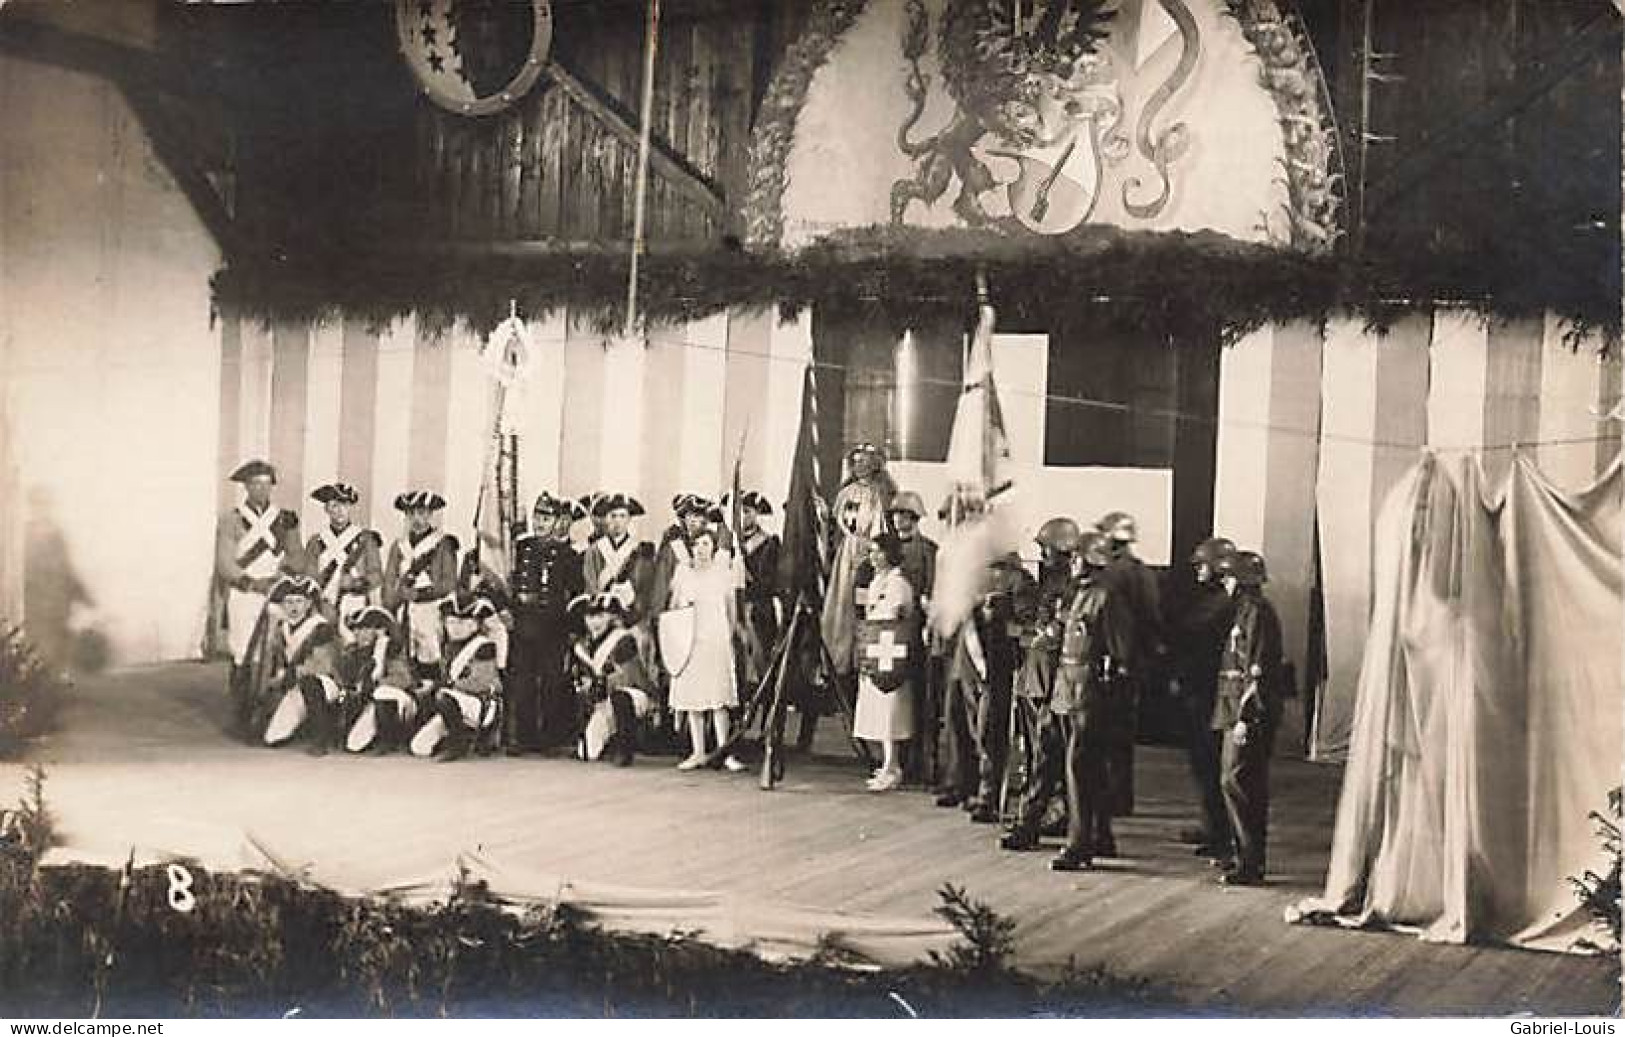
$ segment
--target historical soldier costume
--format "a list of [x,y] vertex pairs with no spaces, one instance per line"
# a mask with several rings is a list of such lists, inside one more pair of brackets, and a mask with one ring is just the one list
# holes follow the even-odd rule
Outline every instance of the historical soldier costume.
[[[1079,578],[1060,617],[1061,647],[1049,707],[1064,738],[1041,741],[1037,766],[1041,786],[1025,801],[1019,821],[1003,844],[1017,850],[1035,846],[1050,791],[1064,773],[1068,811],[1067,846],[1051,863],[1053,870],[1070,871],[1091,868],[1094,857],[1117,855],[1112,829],[1106,766],[1112,732],[1116,729],[1113,712],[1121,707],[1129,675],[1126,664],[1132,614],[1111,580],[1101,575],[1110,558],[1100,535],[1088,534],[1081,540],[1078,561]],[[1064,759],[1058,763],[1049,754],[1064,744]]]
[[329,522],[315,531],[307,545],[306,552],[312,572],[321,589],[321,608],[344,636],[348,636],[348,619],[367,605],[376,603],[382,583],[382,538],[374,531],[352,522],[351,510],[359,501],[359,494],[352,485],[333,483],[317,487],[310,497],[324,506]]
[[608,495],[603,491],[596,491],[578,498],[577,503],[581,510],[590,521],[590,525],[585,542],[589,546],[604,535],[606,520],[605,512],[600,508],[600,503]]
[[766,675],[771,654],[777,643],[781,627],[778,582],[782,546],[779,536],[763,530],[759,517],[772,514],[771,504],[758,492],[749,491],[742,494],[738,502],[739,524],[738,538],[744,584],[740,592],[742,629],[745,638],[744,671],[747,686],[754,689]]
[[218,518],[215,542],[215,577],[224,591],[228,643],[232,657],[230,687],[238,730],[247,735],[248,706],[261,689],[255,688],[250,666],[251,645],[267,605],[267,595],[283,573],[301,573],[305,566],[296,513],[274,505],[269,497],[276,482],[276,470],[264,461],[254,460],[241,465],[230,478],[244,486],[244,500]]
[[340,653],[337,676],[347,705],[346,717],[352,717],[344,744],[350,752],[392,751],[404,748],[429,696],[415,693],[413,673],[405,647],[388,612],[379,606],[368,606],[350,618],[351,640]]
[[564,673],[569,646],[568,604],[582,594],[585,584],[581,557],[569,541],[569,527],[580,513],[580,504],[544,493],[535,501],[532,526],[514,538],[512,586],[513,657],[506,685],[508,712],[507,747],[514,752],[532,751],[566,744],[575,737],[575,707]]
[[1165,654],[1164,627],[1157,576],[1133,553],[1132,545],[1137,539],[1137,527],[1133,517],[1123,512],[1111,512],[1097,522],[1097,529],[1107,537],[1113,560],[1103,577],[1115,585],[1120,599],[1126,602],[1133,620],[1129,652],[1133,677],[1122,709],[1114,712],[1113,720],[1119,725],[1112,735],[1108,763],[1112,808],[1117,817],[1133,813],[1134,795],[1133,757],[1138,723],[1139,703],[1160,657]]
[[678,568],[690,562],[689,546],[693,537],[702,531],[709,529],[709,512],[712,506],[706,499],[695,494],[684,493],[675,497],[672,502],[675,521],[663,531],[656,551],[650,595],[650,600],[653,610],[658,611],[667,608],[673,579]]
[[649,626],[664,604],[653,600],[654,549],[631,532],[631,522],[646,512],[636,499],[622,493],[613,493],[601,497],[594,507],[603,514],[604,535],[592,542],[584,557],[585,591],[590,594],[614,594],[627,610],[626,624],[636,637],[644,663],[653,675],[657,674],[654,639]]
[[292,577],[280,583],[272,595],[274,605],[279,606],[280,616],[271,628],[267,647],[270,676],[263,705],[271,710],[262,735],[264,743],[273,747],[287,743],[303,729],[309,729],[312,752],[324,754],[335,736],[333,708],[342,698],[336,677],[339,643],[336,628],[316,607],[320,587],[309,577]]
[[1222,653],[1211,728],[1224,739],[1220,759],[1221,787],[1235,848],[1234,866],[1221,878],[1227,885],[1261,885],[1265,874],[1269,763],[1275,729],[1279,719],[1283,659],[1280,622],[1274,607],[1261,591],[1266,578],[1264,558],[1251,551],[1239,551],[1220,561],[1217,568],[1235,600],[1235,611]]
[[961,805],[976,823],[998,823],[1001,795],[1008,759],[1012,684],[1018,661],[1018,642],[1015,632],[1018,607],[1033,594],[1031,577],[1013,553],[990,564],[988,589],[981,602],[955,635],[948,664],[949,697],[958,703],[973,747],[972,763],[957,756],[950,769],[951,786],[937,801],[944,806]]
[[1194,581],[1173,625],[1172,652],[1175,674],[1173,686],[1185,724],[1187,756],[1201,811],[1201,827],[1181,834],[1186,841],[1197,844],[1197,854],[1223,860],[1231,854],[1230,829],[1219,784],[1219,758],[1221,742],[1211,728],[1221,654],[1233,622],[1234,602],[1218,574],[1218,564],[1237,550],[1229,539],[1212,538],[1197,546],[1191,558]]
[[490,745],[500,730],[502,706],[497,644],[479,631],[481,623],[495,611],[489,600],[482,598],[447,600],[441,608],[445,614],[445,661],[439,684],[433,693],[432,714],[411,740],[410,751],[418,757],[438,756],[443,762],[461,759],[478,745]]
[[443,658],[442,645],[441,605],[450,600],[457,588],[459,547],[456,538],[434,527],[434,516],[446,506],[441,495],[427,491],[416,491],[397,495],[393,506],[407,517],[407,535],[391,544],[384,574],[383,602],[404,629],[419,684],[434,682]]
[[654,689],[632,632],[622,624],[627,613],[623,604],[611,594],[581,595],[569,604],[569,616],[582,624],[582,633],[571,650],[569,671],[582,717],[577,753],[584,761],[607,757],[621,767],[632,764],[636,748],[637,719],[652,710]]

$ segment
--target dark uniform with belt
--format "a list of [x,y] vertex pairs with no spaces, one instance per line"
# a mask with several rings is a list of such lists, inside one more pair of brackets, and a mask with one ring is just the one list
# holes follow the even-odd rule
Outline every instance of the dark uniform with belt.
[[1228,884],[1252,885],[1261,883],[1265,872],[1269,761],[1281,703],[1282,639],[1278,614],[1260,589],[1265,580],[1264,560],[1257,553],[1243,551],[1220,562],[1219,573],[1235,580],[1235,615],[1222,651],[1212,729],[1223,738],[1220,762],[1221,789],[1236,850],[1235,867],[1223,878]]
[[573,502],[555,499],[544,493],[536,502],[537,529],[515,537],[511,603],[514,625],[506,693],[508,700],[506,742],[511,749],[523,751],[568,744],[575,738],[576,708],[565,674],[569,644],[568,604],[584,592],[582,558],[566,536],[557,536],[557,517],[572,510]]
[[1027,849],[1035,846],[1041,825],[1064,775],[1065,735],[1051,709],[1051,698],[1062,646],[1063,614],[1069,602],[1073,585],[1070,573],[1054,565],[1045,566],[1035,590],[1017,608],[1021,662],[1013,687],[1013,704],[1025,754],[1023,771],[1025,778],[1020,792],[1016,823],[1001,844],[1007,849]]
[[1097,568],[1105,559],[1101,546],[1086,539],[1081,550],[1088,570],[1079,582],[1062,617],[1062,646],[1050,706],[1067,741],[1065,771],[1068,813],[1067,847],[1050,863],[1053,870],[1068,871],[1090,868],[1094,857],[1118,855],[1112,831],[1110,756],[1116,734],[1123,729],[1119,716],[1128,704],[1134,678],[1128,666],[1131,647],[1132,613],[1118,585]]
[[1164,628],[1157,575],[1131,552],[1138,534],[1133,517],[1117,511],[1104,517],[1097,527],[1114,546],[1113,558],[1103,577],[1112,584],[1131,617],[1130,639],[1126,650],[1133,675],[1113,719],[1116,726],[1109,739],[1108,768],[1113,815],[1130,816],[1134,806],[1134,781],[1133,758],[1138,726],[1139,702],[1165,650]]
[[1174,621],[1171,651],[1177,685],[1176,695],[1185,727],[1187,757],[1201,810],[1201,829],[1184,834],[1187,841],[1197,843],[1199,852],[1220,859],[1230,855],[1230,830],[1219,785],[1219,742],[1211,728],[1221,654],[1234,617],[1234,603],[1217,576],[1217,564],[1236,550],[1233,542],[1222,538],[1212,538],[1198,546],[1191,558],[1196,578]]

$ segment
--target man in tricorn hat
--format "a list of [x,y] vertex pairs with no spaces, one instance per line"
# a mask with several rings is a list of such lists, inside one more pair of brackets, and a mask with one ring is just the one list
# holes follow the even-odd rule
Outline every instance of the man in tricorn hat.
[[406,535],[391,545],[385,570],[383,594],[384,602],[404,628],[419,685],[432,684],[438,675],[442,658],[441,604],[450,599],[457,589],[459,545],[454,537],[435,527],[436,516],[447,504],[437,492],[421,490],[398,494],[393,505],[406,517]]
[[382,539],[377,533],[354,522],[351,513],[359,501],[359,493],[353,486],[343,483],[331,483],[316,487],[310,498],[323,505],[329,521],[315,530],[306,548],[313,575],[320,587],[321,607],[324,613],[348,639],[348,619],[374,599],[382,584]]
[[239,733],[247,734],[246,725],[252,692],[248,667],[250,643],[267,605],[267,595],[281,575],[303,572],[306,564],[299,537],[297,513],[272,504],[271,495],[277,480],[276,468],[261,460],[251,460],[238,467],[230,478],[243,486],[244,500],[219,516],[215,541],[215,576],[224,591],[228,643],[232,658],[230,686]]
[[574,734],[574,706],[564,675],[569,640],[566,606],[584,591],[582,557],[574,551],[569,539],[570,525],[584,512],[579,503],[543,492],[534,503],[531,527],[515,536],[513,573],[510,582],[513,593],[513,653],[505,691],[507,703],[506,748],[513,755],[567,744]]

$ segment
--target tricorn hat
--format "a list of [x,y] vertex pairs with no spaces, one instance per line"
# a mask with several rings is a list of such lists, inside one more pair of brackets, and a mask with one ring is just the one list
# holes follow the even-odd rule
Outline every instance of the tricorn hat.
[[627,614],[626,606],[619,597],[609,593],[582,594],[572,600],[567,607],[567,614],[571,619],[579,620],[592,613],[608,613],[624,620]]
[[[760,515],[773,515],[773,508],[765,496],[759,492],[751,490],[740,494],[738,503],[743,508],[749,508]],[[722,500],[723,505],[730,503],[731,495],[725,494]]]
[[231,481],[245,484],[256,478],[263,477],[269,478],[273,483],[277,482],[277,473],[275,467],[262,460],[255,459],[244,462],[230,476]]
[[394,508],[399,511],[405,512],[417,509],[425,509],[432,512],[441,510],[446,507],[446,501],[441,495],[435,492],[426,490],[417,490],[399,494],[394,501]]
[[351,630],[378,629],[387,634],[393,634],[394,622],[387,610],[377,605],[368,605],[354,613],[346,620],[346,624]]
[[274,602],[280,602],[290,596],[299,596],[314,599],[320,596],[320,585],[312,578],[305,576],[291,576],[283,579],[274,586],[269,595],[269,599]]
[[646,512],[642,505],[634,498],[624,493],[616,492],[604,496],[598,502],[596,507],[606,515],[616,510],[622,509],[627,510],[631,517],[643,516]]
[[330,483],[317,487],[310,495],[312,499],[321,504],[338,503],[353,505],[358,504],[360,499],[358,491],[351,485],[344,483]]

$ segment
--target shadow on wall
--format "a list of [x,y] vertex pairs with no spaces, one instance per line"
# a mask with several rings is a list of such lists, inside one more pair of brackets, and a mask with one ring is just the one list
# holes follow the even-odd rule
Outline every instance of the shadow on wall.
[[51,666],[72,673],[96,673],[107,667],[110,654],[109,642],[99,628],[93,602],[72,561],[68,546],[58,523],[54,501],[47,490],[36,486],[30,490],[24,556],[24,629],[42,659]]

